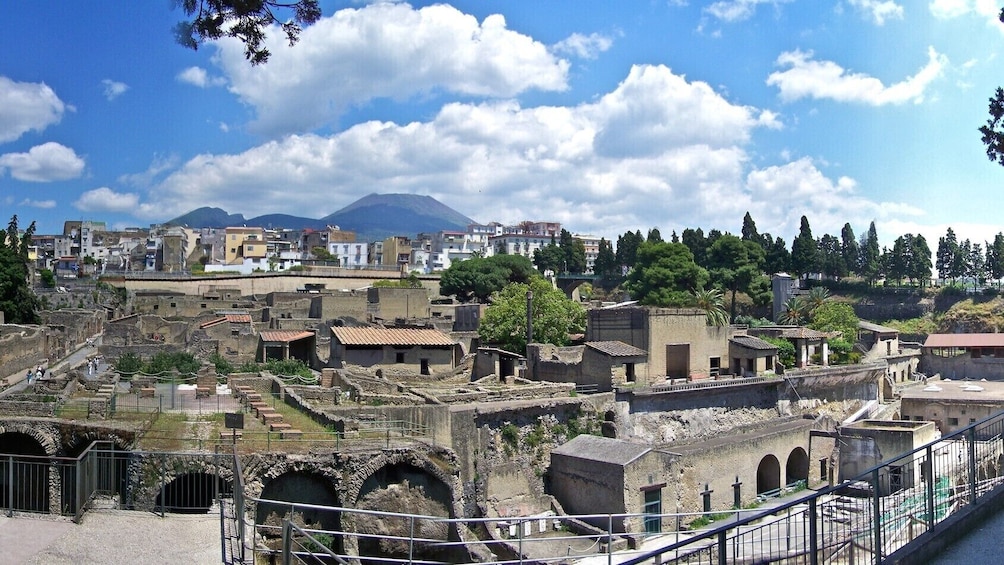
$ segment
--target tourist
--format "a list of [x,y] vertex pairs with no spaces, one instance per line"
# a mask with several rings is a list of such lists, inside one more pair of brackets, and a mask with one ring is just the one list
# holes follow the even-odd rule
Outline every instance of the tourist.
[[30,385],[31,383],[33,373],[31,369],[29,368],[26,375],[26,379],[28,384]]
[[40,365],[36,373],[36,381],[40,381],[42,379],[44,372],[43,374],[43,370]]

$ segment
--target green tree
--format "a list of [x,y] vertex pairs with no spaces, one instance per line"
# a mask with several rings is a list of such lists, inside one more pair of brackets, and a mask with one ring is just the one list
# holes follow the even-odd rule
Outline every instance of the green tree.
[[729,311],[729,319],[734,319],[736,312],[736,296],[739,291],[746,292],[753,280],[762,273],[765,261],[762,247],[752,241],[745,241],[731,234],[725,234],[718,238],[708,250],[708,266],[710,278],[713,283],[729,290],[731,294],[731,301]]
[[751,241],[759,244],[761,241],[761,237],[757,230],[756,224],[748,210],[743,218],[743,222],[741,230],[741,239],[744,241]]
[[[321,18],[321,11],[318,0],[175,0],[190,19],[180,22],[173,28],[178,43],[194,50],[207,41],[217,40],[225,36],[239,39],[245,45],[245,57],[254,66],[268,61],[271,53],[262,44],[266,36],[265,31],[272,24],[280,26],[290,45],[296,44],[303,26],[312,24]],[[291,18],[281,17],[287,11],[291,11]]]
[[770,238],[770,234],[765,234],[764,238],[766,243],[766,273],[773,274],[787,272],[790,267],[790,254],[783,239],[779,236],[772,240]]
[[788,325],[800,325],[806,322],[808,318],[807,306],[804,300],[800,297],[796,296],[792,296],[784,302],[778,315],[777,323]]
[[560,233],[559,238],[559,244],[562,254],[562,272],[576,274],[584,273],[586,268],[586,261],[584,244],[581,240],[576,238],[569,232],[563,228]]
[[804,311],[804,316],[806,320],[812,319],[816,310],[830,300],[830,291],[826,288],[821,286],[817,286],[810,289],[809,293],[802,298],[802,302]]
[[653,243],[645,242],[638,248],[636,265],[629,274],[625,286],[634,298],[643,304],[661,306],[673,306],[682,307],[691,303],[690,292],[704,287],[708,281],[707,271],[696,264],[690,251],[683,243]]
[[944,237],[939,238],[936,256],[936,268],[939,274],[942,279],[950,279],[954,282],[959,275],[956,271],[957,262],[956,258],[959,252],[959,246],[957,238],[952,228],[948,227]]
[[872,221],[867,232],[863,237],[860,247],[860,267],[858,273],[871,285],[881,277],[883,273],[881,262],[881,253],[874,221]]
[[612,245],[605,238],[601,238],[598,247],[597,255],[594,261],[593,271],[595,275],[606,277],[617,276],[621,274]]
[[618,265],[629,269],[635,265],[637,258],[637,252],[638,248],[644,241],[640,229],[635,232],[627,232],[618,237],[615,256]]
[[987,264],[990,277],[998,282],[998,289],[1001,285],[1001,279],[1004,278],[1004,233],[1000,232],[995,237],[993,243],[988,245],[987,250],[988,257]]
[[859,245],[852,228],[849,223],[845,223],[841,231],[841,239],[840,243],[841,249],[841,253],[846,269],[850,272],[858,273],[859,257]]
[[703,267],[706,267],[706,256],[707,250],[710,244],[701,228],[692,229],[687,227],[681,234],[681,243],[690,250],[696,264]]
[[661,235],[660,230],[656,227],[654,227],[649,230],[646,239],[647,242],[656,243],[662,242],[664,241]]
[[819,253],[816,241],[813,237],[807,216],[802,215],[800,222],[800,228],[799,233],[792,242],[791,259],[791,268],[797,276],[802,276],[819,271]]
[[795,363],[795,351],[794,344],[789,340],[782,338],[777,338],[766,336],[761,338],[762,339],[778,348],[778,362],[782,365],[787,368],[793,367]]
[[856,341],[859,320],[851,305],[843,302],[827,301],[816,308],[812,315],[812,321],[807,325],[811,328],[823,332],[839,332],[841,338],[851,343]]
[[553,235],[551,241],[548,245],[534,251],[533,262],[539,272],[543,273],[546,271],[550,271],[554,273],[561,273],[565,259],[563,251],[559,247]]
[[533,294],[532,305],[533,343],[548,343],[561,346],[569,344],[569,334],[585,332],[585,309],[579,304],[565,297],[564,293],[554,287],[547,281],[538,277],[526,283],[512,283],[492,295],[491,302],[480,321],[479,338],[484,343],[495,344],[508,351],[522,353],[526,348],[526,319],[527,291],[531,289]]
[[[28,256],[28,249],[30,245],[30,236],[25,238],[20,237],[17,216],[13,215],[5,233],[0,234],[0,311],[4,312],[6,322],[13,324],[37,324],[41,321],[38,314],[41,304],[38,298],[31,289]],[[25,233],[30,234],[34,233],[34,221]]]
[[[982,135],[982,141],[985,146],[987,155],[990,160],[1004,165],[1004,89],[997,87],[994,96],[989,99],[989,112],[990,116],[985,125],[978,128]],[[1004,23],[1004,9],[999,16]]]
[[440,279],[440,292],[445,296],[453,295],[462,302],[478,301],[483,303],[488,301],[490,296],[510,283],[525,283],[535,276],[539,276],[528,258],[518,255],[497,255],[486,258],[473,258],[451,264],[450,268],[443,272]]
[[911,244],[912,248],[911,254],[912,262],[908,276],[912,279],[918,281],[919,287],[925,287],[931,278],[932,268],[932,254],[925,238],[920,234],[913,236]]
[[849,274],[848,269],[844,261],[841,244],[840,240],[829,234],[824,234],[817,243],[817,247],[819,251],[819,267],[822,274],[832,278],[840,279],[845,277]]
[[724,326],[729,324],[729,316],[724,307],[723,300],[724,298],[722,293],[719,289],[713,288],[708,290],[702,289],[698,289],[692,292],[692,297],[694,306],[706,312],[706,323],[710,326]]

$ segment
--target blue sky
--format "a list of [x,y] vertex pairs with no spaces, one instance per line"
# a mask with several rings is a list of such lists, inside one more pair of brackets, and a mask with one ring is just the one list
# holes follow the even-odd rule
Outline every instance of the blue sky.
[[987,160],[976,129],[986,121],[987,99],[1004,80],[1004,26],[998,22],[999,3],[981,0],[825,0],[619,1],[464,1],[449,4],[322,2],[324,19],[306,30],[292,49],[274,29],[269,35],[270,63],[251,68],[237,43],[225,40],[191,52],[174,43],[170,28],[184,16],[167,1],[79,2],[14,0],[0,26],[0,217],[17,214],[23,227],[34,219],[42,233],[60,232],[66,219],[100,220],[115,228],[160,223],[201,206],[213,206],[250,217],[273,212],[320,218],[372,192],[428,194],[479,222],[560,221],[573,232],[615,238],[626,230],[713,228],[737,233],[748,210],[761,230],[791,240],[805,214],[816,237],[838,233],[847,221],[860,236],[874,220],[884,245],[903,233],[924,233],[933,249],[949,225],[963,238],[982,243],[1004,228],[996,202],[1004,183],[1004,168]]

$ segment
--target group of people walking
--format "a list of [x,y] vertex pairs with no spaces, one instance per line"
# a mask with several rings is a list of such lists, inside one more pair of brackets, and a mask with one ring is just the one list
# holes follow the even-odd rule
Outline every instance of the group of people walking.
[[30,367],[27,371],[26,377],[28,384],[32,384],[32,382],[42,379],[45,374],[46,370],[39,364],[34,371]]

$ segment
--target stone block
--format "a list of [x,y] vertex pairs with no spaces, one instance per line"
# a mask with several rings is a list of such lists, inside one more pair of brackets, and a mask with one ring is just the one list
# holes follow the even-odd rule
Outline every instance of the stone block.
[[273,411],[269,412],[260,411],[259,415],[263,423],[267,425],[274,423],[282,422],[283,416],[277,412]]
[[274,422],[269,424],[270,431],[282,431],[292,429],[292,425],[288,423],[282,422]]
[[152,387],[145,387],[140,389],[139,394],[141,398],[150,398],[154,397],[156,392],[156,388]]
[[288,429],[280,432],[280,437],[283,439],[298,439],[302,437],[303,433],[300,429]]

